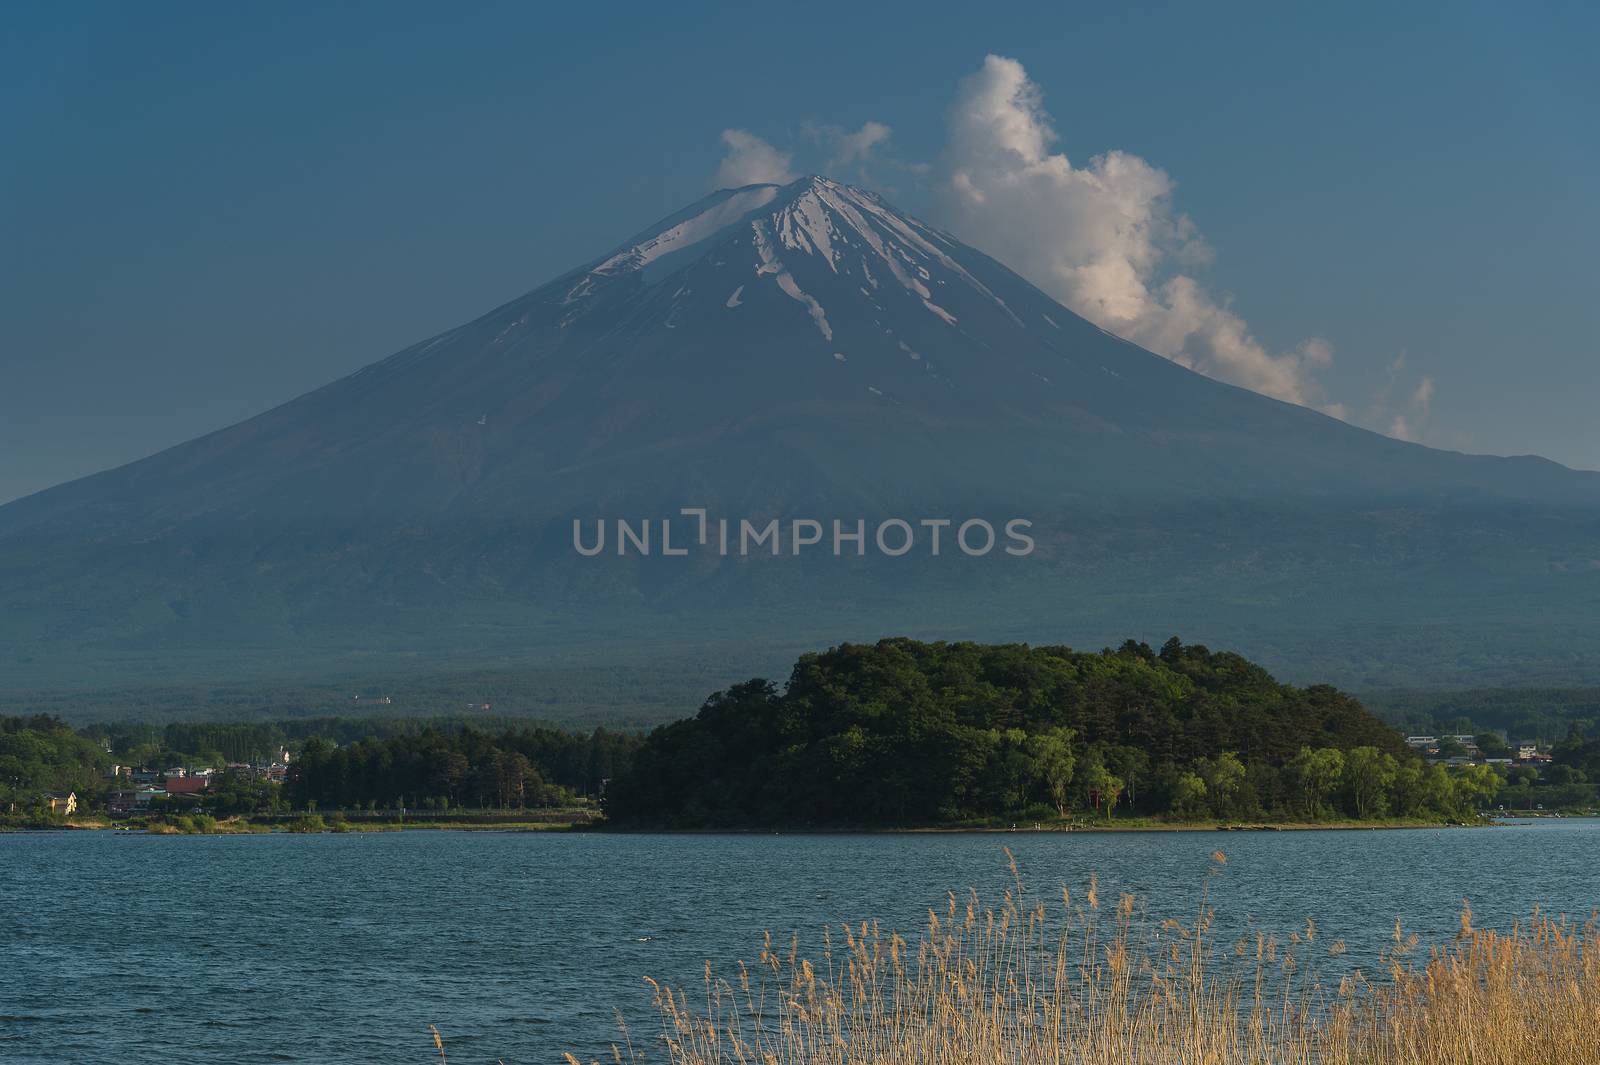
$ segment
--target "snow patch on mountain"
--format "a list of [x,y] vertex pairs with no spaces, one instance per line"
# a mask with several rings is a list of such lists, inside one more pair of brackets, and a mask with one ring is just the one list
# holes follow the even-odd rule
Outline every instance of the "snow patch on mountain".
[[758,219],[752,223],[755,244],[761,263],[757,270],[758,276],[771,273],[782,291],[793,299],[805,305],[812,319],[825,339],[832,340],[833,330],[820,303],[802,289],[783,265],[768,234],[766,220]]
[[[937,240],[948,243],[947,237],[897,214],[869,193],[820,178],[812,178],[809,189],[781,211],[786,221],[793,220],[797,248],[805,250],[798,242],[798,234],[804,234],[819,252],[826,248],[831,257],[832,238],[837,232],[828,215],[837,215],[847,223],[849,232],[863,240],[903,286],[926,302],[932,295],[924,282],[934,279],[926,264],[930,261],[950,272],[1006,312],[1020,326],[1021,322],[1002,299],[933,242]],[[865,275],[875,289],[878,285],[864,257],[862,263]],[[929,308],[944,318],[944,313],[930,304]],[[837,270],[836,262],[830,258],[830,266]],[[914,278],[907,267],[916,272]]]
[[[959,262],[965,249],[946,234],[895,211],[873,193],[812,176],[784,186],[760,185],[721,191],[650,228],[563,285],[555,299],[565,306],[559,321],[564,328],[642,282],[647,290],[672,278],[673,302],[692,293],[686,272],[721,267],[754,268],[758,279],[770,275],[782,293],[803,306],[825,342],[835,340],[836,324],[851,321],[858,309],[838,305],[832,317],[821,300],[864,299],[874,318],[898,313],[891,303],[897,292],[912,298],[910,304],[958,329],[959,316],[949,308],[957,290],[969,292],[997,307],[1019,327],[1027,328],[996,291]],[[808,270],[798,256],[826,265],[828,274],[849,280],[841,291]],[[723,301],[727,310],[742,306],[747,285],[740,285]],[[672,328],[688,322],[683,313],[670,311],[655,324]]]
[[713,238],[752,212],[770,203],[779,191],[779,186],[765,185],[734,190],[725,198],[706,209],[645,238],[610,257],[594,268],[590,273],[611,274],[639,270],[666,255],[682,251]]
[[833,272],[838,273],[839,253],[833,248],[833,239],[837,234],[825,206],[814,192],[807,192],[778,214],[776,223],[779,240],[784,247],[821,256]]

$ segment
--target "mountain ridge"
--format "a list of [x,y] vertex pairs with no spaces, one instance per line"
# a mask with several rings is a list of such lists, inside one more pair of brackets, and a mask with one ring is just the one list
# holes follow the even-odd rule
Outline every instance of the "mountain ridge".
[[[1372,618],[1416,617],[1435,593],[1483,624],[1517,622],[1539,596],[1550,596],[1552,624],[1593,603],[1600,476],[1540,459],[1461,455],[1394,440],[1197,374],[1096,328],[996,261],[862,190],[815,177],[715,192],[526,294],[260,415],[149,457],[0,507],[0,601],[25,658],[91,662],[112,648],[277,650],[330,643],[363,653],[513,643],[549,646],[553,633],[591,631],[628,641],[672,615],[737,642],[743,612],[788,615],[825,642],[842,623],[916,634],[906,620],[968,624],[995,638],[1128,629],[1112,611],[1161,624],[1197,637],[1228,639],[1227,614],[1300,623],[1316,598],[1370,589]],[[666,516],[700,505],[737,517],[1027,516],[1041,526],[1035,570],[971,573],[958,566],[799,565],[576,559],[566,532],[572,521]],[[1360,618],[1361,605],[1347,602],[1340,623]]]
[[[463,326],[451,329],[360,369],[343,378],[239,424],[225,428],[149,457],[158,458],[216,438],[220,434],[236,433],[297,405],[316,403],[318,397],[345,384],[396,371],[414,362],[425,360],[430,352],[447,347],[465,333],[493,322],[500,326],[490,345],[500,345],[519,325],[526,326],[535,311],[558,310],[558,327],[565,330],[598,307],[604,309],[616,296],[605,291],[606,285],[621,282],[625,287],[624,298],[643,299],[638,311],[644,319],[633,324],[640,330],[654,325],[678,328],[671,318],[677,295],[690,286],[680,283],[669,297],[659,278],[650,284],[644,276],[650,267],[707,246],[767,211],[776,202],[780,208],[773,221],[792,222],[797,213],[804,216],[827,192],[842,199],[845,192],[855,197],[854,203],[869,202],[883,211],[883,217],[894,217],[877,197],[813,176],[786,186],[760,185],[720,191],[646,229],[610,251],[501,306]],[[1196,388],[1211,388],[1213,396],[1235,393],[1256,397],[1249,402],[1262,406],[1280,402],[1200,376],[1114,337],[1082,320],[1013,274],[1008,279],[1026,287],[1032,303],[1043,303],[1056,312],[1037,311],[1041,323],[1060,333],[1062,320],[1081,331],[1087,329],[1108,339],[1122,355],[1133,353],[1140,373],[1188,377]],[[1466,455],[1458,452],[1440,452],[1482,464],[1517,465],[1519,474],[1538,476],[1560,475],[1561,471],[1583,474],[1536,456],[1499,457]],[[730,203],[740,209],[730,213],[725,212],[707,232],[700,233],[696,240],[680,242],[664,251],[656,242],[663,234],[684,229],[718,213]],[[932,300],[926,285],[899,265],[894,256],[878,256],[903,274],[898,280],[903,291],[913,294],[934,315],[949,313]],[[809,236],[814,246],[804,249],[808,255],[816,253],[816,234],[828,230],[814,224],[780,231],[775,223],[773,236],[781,238],[789,250],[799,250],[800,242]],[[792,271],[777,269],[764,260],[756,271],[757,280],[767,273],[775,275],[782,290],[786,278],[800,296],[790,298],[803,307],[810,294],[793,281]],[[1011,308],[988,288],[957,266],[957,271],[973,282],[974,286],[993,301],[1020,328],[1027,329]],[[0,508],[0,529],[6,528],[5,519],[18,513],[17,504],[61,489],[59,485]],[[821,322],[805,307],[820,332],[820,347],[835,347],[830,334],[832,327],[823,311]],[[1038,398],[1014,394],[1006,397],[1012,404],[1021,404],[1025,413],[1038,413]],[[895,345],[910,363],[921,361],[922,353],[899,337]],[[906,367],[878,366],[887,380],[904,380]],[[1052,381],[1041,371],[1049,366],[1028,369],[1042,389]],[[746,304],[742,298],[734,308],[725,306],[735,292],[743,292],[745,284],[734,285],[722,305],[731,312]],[[148,458],[82,480],[101,478],[136,466]],[[876,285],[879,279],[862,259],[863,277]],[[1306,419],[1317,413],[1285,403],[1283,408],[1307,413],[1294,415]],[[1114,375],[1128,368],[1125,363],[1113,368],[1101,364],[1100,369]],[[926,232],[954,244],[953,238],[928,226]],[[1527,487],[1520,476],[1502,489],[1515,489]],[[1004,268],[971,249],[964,249],[970,256],[981,257],[985,263]],[[830,267],[837,268],[832,259],[835,250],[825,244],[821,250],[830,257]],[[870,233],[871,227],[858,217],[852,221]],[[851,353],[839,352],[833,356],[849,363]],[[1349,432],[1363,435],[1370,432],[1348,425]],[[1370,480],[1361,484],[1362,491],[1373,492]],[[871,384],[862,387],[874,388],[881,399],[885,390]],[[1397,448],[1422,446],[1390,441]],[[1320,416],[1330,425],[1343,425],[1335,419]],[[1096,357],[1103,360],[1111,357],[1105,350]],[[924,362],[923,372],[932,368],[932,362]],[[665,304],[666,319],[659,314]],[[970,403],[970,393],[961,398]],[[962,382],[970,388],[975,382]],[[1390,439],[1373,434],[1378,440]],[[558,301],[551,298],[560,292]],[[1600,484],[1599,475],[1593,482]]]

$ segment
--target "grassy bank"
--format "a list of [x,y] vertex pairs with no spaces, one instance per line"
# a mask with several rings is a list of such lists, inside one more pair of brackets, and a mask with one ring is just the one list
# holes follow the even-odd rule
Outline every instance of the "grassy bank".
[[[922,934],[912,941],[869,922],[835,929],[817,958],[802,958],[796,946],[765,943],[755,965],[722,977],[709,970],[692,993],[653,983],[664,1057],[675,1065],[995,1065],[1230,1065],[1271,1061],[1280,1065],[1523,1065],[1592,1065],[1600,1060],[1600,925],[1593,916],[1580,924],[1539,913],[1503,932],[1476,928],[1465,908],[1454,940],[1425,950],[1415,935],[1396,925],[1379,960],[1363,970],[1344,964],[1345,944],[1326,941],[1312,922],[1281,937],[1256,932],[1232,942],[1219,939],[1205,892],[1192,915],[1153,920],[1131,895],[1102,899],[1092,878],[1085,890],[1044,897],[1028,892],[1013,863],[1014,886],[993,903],[951,895],[930,912]],[[1209,876],[1226,875],[1220,851]]]
[[565,831],[587,827],[595,816],[590,808],[574,809],[532,809],[517,811],[477,811],[405,815],[389,812],[346,814],[342,812],[217,817],[204,813],[148,815],[113,819],[102,814],[24,817],[0,819],[0,831],[100,830],[137,831],[152,834],[219,834],[388,832],[407,830],[493,831]]
[[[603,819],[588,809],[405,815],[392,813],[252,815],[217,818],[204,814],[147,816],[113,820],[103,815],[11,819],[0,821],[0,830],[130,830],[161,834],[376,832],[408,830],[459,831],[558,831],[608,828]],[[708,828],[707,832],[895,834],[985,832],[1184,832],[1357,830],[1462,827],[1462,822],[1400,818],[1358,820],[1278,821],[1175,820],[1158,818],[1082,818],[1041,821],[975,820],[921,826],[847,825],[786,825],[744,829]],[[692,829],[671,830],[609,826],[618,832],[698,832]],[[1494,823],[1486,819],[1471,824],[1486,825]]]
[[436,831],[467,832],[530,832],[569,831],[583,826],[583,821],[557,818],[543,819],[526,816],[506,818],[435,820],[409,820],[363,821],[307,815],[268,827],[297,834],[361,832]]
[[1211,819],[1187,820],[1130,817],[1110,819],[1094,818],[1015,821],[1000,819],[980,819],[922,825],[830,824],[784,824],[753,827],[678,828],[619,826],[598,822],[595,827],[615,832],[651,834],[894,834],[1005,832],[1065,833],[1070,832],[1178,832],[1418,829],[1454,827],[1482,827],[1495,823],[1486,817],[1467,822],[1440,819],[1390,818],[1360,820],[1344,818],[1310,821],[1282,821],[1260,820],[1240,821]]
[[1404,829],[1459,827],[1464,822],[1435,819],[1406,818],[1299,820],[1255,820],[1243,821],[1212,819],[1188,820],[1132,817],[1128,818],[1085,818],[1073,820],[1033,821],[981,821],[903,830],[916,832],[961,831],[1106,832],[1285,831]]

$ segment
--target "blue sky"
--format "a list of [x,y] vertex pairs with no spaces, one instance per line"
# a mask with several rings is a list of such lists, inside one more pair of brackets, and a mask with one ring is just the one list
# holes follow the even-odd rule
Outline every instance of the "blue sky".
[[[724,130],[741,129],[787,156],[793,172],[841,168],[989,250],[1045,268],[1078,235],[1048,195],[1012,205],[1014,215],[1045,215],[1036,247],[995,246],[1005,219],[952,206],[951,176],[983,162],[983,144],[960,139],[956,116],[991,53],[1016,61],[1058,137],[1046,149],[1091,176],[1094,156],[1117,150],[1164,174],[1171,187],[1154,220],[1189,219],[1208,257],[1168,246],[1147,282],[1185,275],[1270,358],[1294,358],[1310,389],[1306,401],[1439,446],[1495,453],[1541,453],[1578,467],[1600,468],[1592,401],[1600,389],[1600,301],[1595,300],[1600,84],[1590,52],[1600,17],[1575,5],[786,5],[606,7],[386,3],[326,5],[11,4],[0,64],[0,500],[132,459],[267,409],[535,286],[704,193],[725,157]],[[869,121],[892,129],[866,159],[843,163],[826,130],[859,131]]]

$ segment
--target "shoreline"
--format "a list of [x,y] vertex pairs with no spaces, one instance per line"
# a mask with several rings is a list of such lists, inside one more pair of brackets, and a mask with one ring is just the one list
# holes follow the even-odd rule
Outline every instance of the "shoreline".
[[621,835],[880,835],[959,834],[1001,834],[1012,835],[1251,832],[1363,831],[1499,827],[1495,821],[1487,819],[1480,822],[1443,822],[1419,820],[1296,822],[1240,822],[1210,821],[1162,823],[1142,821],[1001,826],[967,825],[895,826],[784,826],[760,828],[717,827],[707,828],[671,828],[597,825],[588,830]]
[[1507,827],[1507,822],[1530,820],[1600,820],[1595,813],[1554,814],[1548,813],[1514,817],[1487,817],[1475,822],[1445,822],[1409,819],[1304,821],[1220,821],[1168,822],[1145,820],[1044,823],[1005,825],[960,824],[913,826],[800,826],[675,828],[609,825],[599,820],[587,822],[539,819],[494,821],[327,822],[318,827],[303,827],[279,818],[265,823],[239,818],[219,821],[201,832],[162,822],[124,822],[92,817],[49,825],[0,825],[0,834],[38,832],[117,832],[148,835],[306,835],[379,833],[416,831],[477,833],[490,832],[525,833],[591,832],[615,835],[669,836],[674,835],[859,835],[1002,834],[1013,835],[1256,832],[1385,831],[1440,829],[1474,829]]
[[672,835],[864,835],[997,834],[1015,835],[1258,832],[1368,831],[1500,827],[1493,819],[1475,823],[1415,821],[1243,822],[1206,821],[1183,823],[1146,822],[997,826],[971,825],[886,826],[803,826],[680,828],[642,827],[538,820],[472,823],[415,822],[333,823],[310,829],[283,823],[259,823],[240,820],[220,821],[207,830],[195,831],[162,822],[133,823],[86,819],[57,825],[0,825],[0,833],[55,832],[118,832],[148,835],[289,835],[358,834],[417,831],[478,833],[591,832],[613,835],[667,836]]

